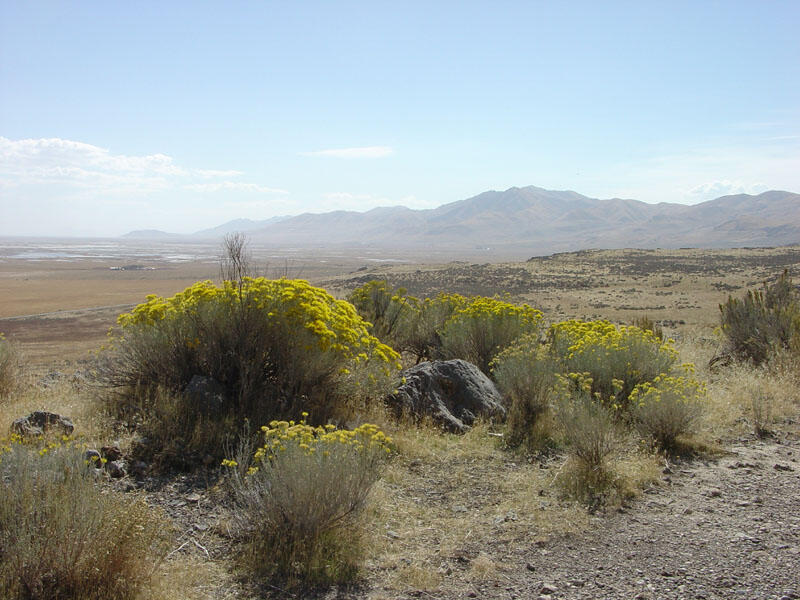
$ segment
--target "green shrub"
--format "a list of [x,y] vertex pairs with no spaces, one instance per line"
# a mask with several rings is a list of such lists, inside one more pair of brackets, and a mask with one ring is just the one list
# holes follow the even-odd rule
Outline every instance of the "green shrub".
[[[183,423],[183,437],[194,436],[194,445],[213,456],[221,457],[222,447],[217,441],[227,433],[234,434],[243,420],[255,423],[296,414],[300,406],[308,407],[320,421],[346,418],[389,390],[399,365],[399,355],[368,332],[368,324],[359,317],[351,303],[336,300],[323,290],[299,280],[244,279],[217,286],[208,281],[198,283],[169,299],[149,295],[146,302],[119,317],[119,327],[102,374],[105,384],[117,392],[111,397],[113,409],[130,420],[147,420],[149,415],[175,413],[174,421]],[[178,399],[196,375],[209,378],[222,389],[221,402],[211,407],[200,406],[190,398]],[[160,409],[155,405],[166,398],[172,405]],[[189,439],[175,439],[176,448],[189,443]]]
[[15,347],[0,334],[0,398],[8,396],[16,389],[19,380],[20,366],[20,360],[18,352]]
[[469,300],[458,294],[440,294],[433,298],[426,298],[420,302],[416,302],[416,310],[409,316],[403,336],[405,343],[405,349],[415,357],[417,364],[421,361],[442,358],[442,342],[441,333],[446,323],[457,309],[464,307]]
[[145,586],[156,564],[166,553],[165,525],[142,500],[128,498],[108,489],[100,490],[93,474],[94,469],[86,464],[81,448],[54,443],[38,448],[23,444],[21,439],[15,436],[0,444],[0,597],[21,600],[79,600],[134,599]]
[[507,347],[516,339],[525,334],[538,334],[542,313],[524,304],[520,306],[493,298],[475,297],[457,306],[441,330],[441,354],[444,359],[460,358],[474,364],[486,374],[490,374],[490,363],[497,353]]
[[549,411],[553,398],[553,389],[556,379],[555,375],[557,366],[535,333],[521,337],[512,345],[498,354],[492,362],[492,375],[507,403],[506,444],[513,448],[525,445],[529,451],[541,450],[551,437],[545,417]]
[[692,433],[702,409],[702,401],[705,394],[704,386],[688,376],[688,372],[686,376],[675,376],[661,375],[655,378],[652,383],[643,383],[635,388],[630,397],[631,412],[635,426],[642,435],[651,440],[659,449],[669,452],[675,450],[678,437]]
[[711,360],[715,362],[727,357],[760,365],[767,361],[777,350],[796,347],[800,338],[800,301],[788,273],[784,272],[772,285],[765,283],[762,291],[748,291],[742,299],[728,298],[727,302],[720,305],[720,314],[721,328],[726,340],[725,348],[722,354]]
[[361,317],[371,324],[371,333],[385,343],[402,352],[408,349],[409,342],[408,337],[412,323],[418,315],[418,301],[414,298],[406,295],[406,290],[402,288],[393,289],[383,280],[375,280],[367,283],[353,291],[347,299],[356,309]]
[[391,440],[373,425],[363,425],[354,430],[339,430],[332,426],[314,428],[302,421],[296,424],[292,421],[274,421],[264,429],[265,445],[257,450],[249,465],[241,464],[250,457],[223,461],[231,470],[231,479],[236,505],[234,516],[238,525],[237,534],[242,548],[238,558],[241,565],[258,578],[286,581],[290,584],[314,585],[347,582],[356,576],[363,557],[362,539],[364,532],[361,516],[370,490],[379,477],[384,458],[390,449]]
[[582,374],[591,380],[591,393],[593,397],[599,396],[602,400],[623,410],[627,409],[627,400],[636,385],[650,381],[662,373],[670,373],[677,363],[678,355],[670,340],[663,342],[651,331],[632,326],[616,326],[606,320],[594,321],[569,320],[552,325],[549,331],[549,344],[551,353],[559,363],[561,372]]

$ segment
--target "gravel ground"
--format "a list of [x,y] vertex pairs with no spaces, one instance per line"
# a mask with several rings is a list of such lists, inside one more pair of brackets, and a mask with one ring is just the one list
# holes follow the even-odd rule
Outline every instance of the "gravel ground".
[[696,461],[667,467],[664,486],[651,491],[630,508],[597,519],[589,533],[553,540],[541,547],[517,548],[503,560],[508,567],[499,581],[491,582],[467,592],[466,597],[491,598],[522,598],[697,599],[800,599],[800,442],[795,438],[767,442],[740,440],[724,458],[711,462]]
[[[453,557],[438,589],[399,592],[386,587],[375,571],[356,587],[289,594],[275,587],[246,591],[231,579],[219,582],[214,598],[307,598],[353,600],[357,598],[390,599],[422,598],[447,600],[469,598],[557,600],[562,599],[800,599],[800,435],[783,433],[778,440],[739,439],[720,459],[686,461],[669,465],[663,474],[664,485],[653,488],[626,508],[593,517],[590,528],[583,533],[544,539],[531,535],[531,541],[508,544],[493,539],[477,540],[465,555]],[[219,498],[208,497],[208,482],[185,476],[149,490],[148,499],[164,508],[181,530],[179,551],[220,561],[231,549],[219,532]],[[484,580],[476,582],[472,574],[479,553],[494,566]]]

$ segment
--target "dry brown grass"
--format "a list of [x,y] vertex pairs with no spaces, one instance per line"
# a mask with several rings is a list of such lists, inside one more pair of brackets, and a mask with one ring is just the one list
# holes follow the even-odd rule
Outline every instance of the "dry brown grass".
[[481,424],[463,436],[446,434],[431,428],[422,427],[394,432],[400,455],[390,466],[375,491],[370,516],[376,536],[373,540],[373,561],[369,568],[369,577],[379,579],[392,593],[444,589],[466,591],[472,580],[502,579],[501,556],[512,548],[563,533],[579,531],[587,526],[587,515],[581,507],[558,499],[553,488],[551,471],[502,450],[500,441],[486,424]]

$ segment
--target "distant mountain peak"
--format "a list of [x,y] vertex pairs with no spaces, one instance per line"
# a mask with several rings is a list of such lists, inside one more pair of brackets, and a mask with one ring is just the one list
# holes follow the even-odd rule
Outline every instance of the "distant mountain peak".
[[[616,198],[603,200],[588,197],[573,191],[555,191],[533,186],[515,187],[500,191],[490,190],[466,199],[445,204],[434,209],[416,210],[401,206],[379,207],[363,212],[341,210],[256,221],[241,218],[185,238],[219,237],[231,231],[245,231],[253,241],[266,244],[315,247],[326,246],[370,247],[415,250],[430,248],[453,251],[488,247],[508,253],[548,253],[593,248],[613,248],[774,246],[800,243],[800,194],[774,190],[755,195],[741,194],[726,196],[694,205],[667,203],[649,204],[637,200]],[[126,237],[171,236],[162,231],[130,232]]]

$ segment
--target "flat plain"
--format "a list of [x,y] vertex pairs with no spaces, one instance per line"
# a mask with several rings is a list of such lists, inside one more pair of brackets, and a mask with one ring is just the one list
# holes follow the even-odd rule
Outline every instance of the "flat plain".
[[[779,275],[785,269],[795,273],[800,265],[800,246],[773,248],[649,250],[592,250],[521,259],[517,262],[481,263],[458,260],[441,263],[422,262],[422,256],[387,256],[356,250],[331,252],[298,250],[279,254],[268,248],[254,248],[253,261],[258,273],[271,277],[287,276],[306,279],[340,297],[371,279],[384,279],[418,297],[431,296],[443,291],[468,295],[508,295],[514,302],[526,302],[543,311],[548,322],[571,318],[604,318],[624,324],[644,316],[664,324],[672,334],[689,326],[712,327],[718,322],[718,304]],[[61,247],[51,242],[44,250],[36,245],[27,247],[25,253],[0,252],[0,331],[18,344],[32,365],[56,369],[58,363],[79,360],[102,345],[117,316],[151,294],[170,296],[199,280],[219,279],[218,248],[214,245],[144,249],[140,246],[104,245],[101,252],[61,253],[53,250]]]

